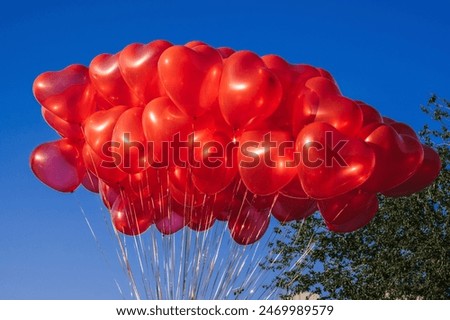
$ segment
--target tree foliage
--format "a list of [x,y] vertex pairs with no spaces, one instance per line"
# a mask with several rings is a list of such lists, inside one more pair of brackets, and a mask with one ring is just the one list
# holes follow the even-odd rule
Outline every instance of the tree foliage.
[[[423,141],[437,150],[442,160],[442,170],[436,181],[426,189],[409,197],[391,198],[380,196],[380,208],[374,220],[367,226],[353,233],[339,234],[328,231],[317,213],[304,221],[289,224],[276,231],[286,233],[285,240],[271,244],[272,248],[279,256],[276,261],[268,260],[261,266],[266,269],[283,270],[287,266],[294,265],[290,270],[279,275],[273,285],[284,290],[283,298],[289,298],[296,294],[308,292],[317,294],[323,299],[450,299],[450,223],[449,216],[450,196],[450,136],[448,125],[450,106],[448,101],[432,96],[427,105],[421,108],[434,121],[429,125],[425,125],[419,134]],[[303,253],[311,241],[313,248],[301,263],[294,264]]]

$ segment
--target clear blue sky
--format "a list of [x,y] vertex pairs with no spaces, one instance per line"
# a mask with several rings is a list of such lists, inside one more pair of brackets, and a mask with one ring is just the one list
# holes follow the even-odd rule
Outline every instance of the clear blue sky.
[[238,49],[249,49],[261,54],[275,53],[294,63],[307,63],[327,69],[333,74],[345,95],[365,101],[374,106],[385,115],[411,124],[417,131],[426,120],[419,108],[433,92],[450,99],[450,6],[447,1],[206,1],[50,1],[43,0],[31,2],[12,1],[2,7],[0,14],[1,115],[0,200],[1,229],[0,238],[0,299],[38,299],[57,298],[68,299],[121,298],[112,279],[118,274],[116,260],[106,263],[92,238],[79,207],[81,203],[105,251],[109,251],[109,241],[99,199],[85,192],[77,192],[77,196],[58,193],[41,184],[31,173],[28,163],[29,154],[36,145],[58,137],[41,119],[40,110],[31,93],[32,80],[41,72],[60,69],[72,63],[88,64],[95,55],[105,52],[114,53],[130,43],[164,39],[179,44],[195,39],[202,40],[214,46],[228,46]]

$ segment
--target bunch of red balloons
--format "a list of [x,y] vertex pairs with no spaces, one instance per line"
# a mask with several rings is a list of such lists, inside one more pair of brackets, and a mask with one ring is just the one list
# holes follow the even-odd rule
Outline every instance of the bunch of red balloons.
[[422,145],[413,129],[407,125],[381,116],[377,110],[367,104],[343,96],[332,76],[324,70],[303,64],[290,64],[277,55],[259,56],[249,51],[235,51],[229,48],[214,48],[198,40],[178,46],[160,39],[146,44],[131,44],[116,54],[100,54],[88,66],[72,65],[60,71],[43,73],[36,78],[33,87],[34,94],[42,107],[42,114],[47,123],[60,134],[61,139],[38,146],[31,155],[31,167],[36,176],[47,185],[61,192],[72,192],[81,184],[90,191],[100,193],[117,230],[128,235],[138,235],[154,224],[163,234],[171,234],[185,227],[200,231],[210,228],[216,220],[226,221],[232,237],[241,245],[256,242],[266,231],[271,215],[283,222],[306,218],[318,209],[330,230],[341,232],[353,231],[367,224],[378,210],[377,192],[389,196],[404,196],[418,191],[429,185],[437,177],[441,166],[438,154],[428,146]]

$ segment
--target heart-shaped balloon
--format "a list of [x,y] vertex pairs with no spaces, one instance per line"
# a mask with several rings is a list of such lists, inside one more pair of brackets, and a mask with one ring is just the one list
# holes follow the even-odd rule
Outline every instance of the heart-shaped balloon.
[[234,179],[237,173],[236,156],[237,158],[237,148],[235,148],[230,137],[223,133],[208,129],[203,129],[194,131],[192,142],[189,147],[192,148],[190,160],[189,162],[192,174],[192,179],[195,186],[200,192],[211,195],[224,190]]
[[191,49],[185,46],[173,46],[165,50],[161,55],[158,65],[159,76],[168,95],[178,108],[190,117],[198,117],[212,107],[213,103],[217,103],[219,84],[222,71],[222,58],[218,51],[213,48],[206,45],[198,45]]
[[336,84],[336,81],[335,80],[329,71],[326,70],[321,68],[317,68],[317,69],[320,74],[320,76],[325,78]]
[[82,180],[81,184],[88,190],[94,193],[99,193],[99,181],[98,177],[93,174],[88,170],[87,170]]
[[290,100],[288,100],[288,104],[292,106],[292,122],[291,131],[295,137],[300,131],[307,125],[313,122],[315,119],[319,105],[319,96],[312,90],[303,88],[299,89],[295,88],[292,95]]
[[101,196],[103,203],[110,211],[112,207],[117,198],[121,196],[121,191],[119,187],[113,187],[104,182],[103,180],[99,179],[99,192]]
[[64,120],[60,118],[51,112],[47,109],[42,107],[41,109],[42,115],[46,122],[59,134],[64,138],[67,138],[71,140],[83,140],[84,137],[81,125],[78,123],[71,123]]
[[236,181],[239,179],[235,179],[227,188],[219,192],[212,196],[213,200],[213,205],[212,209],[215,218],[220,221],[228,221],[229,216],[234,203],[235,201],[242,205],[242,201],[237,199],[235,192],[235,189],[238,182]]
[[83,127],[85,139],[93,151],[102,158],[108,158],[112,157],[110,148],[113,130],[119,118],[128,107],[126,106],[118,106],[105,110],[97,111],[87,118]]
[[124,186],[125,190],[131,192],[140,197],[146,197],[151,196],[160,197],[160,195],[166,195],[168,187],[168,172],[166,168],[160,168],[156,169],[152,167],[150,167],[145,170],[141,172],[129,175]]
[[184,227],[186,223],[183,215],[180,211],[180,206],[173,202],[169,202],[168,197],[164,198],[154,199],[155,225],[156,227],[162,234],[167,235],[173,234]]
[[[191,220],[187,225],[191,230],[198,231],[203,231],[207,230],[212,227],[216,220],[214,216],[210,214],[211,212],[210,210],[209,214],[206,214],[202,216],[197,220]],[[197,211],[201,210],[197,207],[193,208],[189,208],[189,210]]]
[[249,51],[238,51],[230,56],[224,61],[222,77],[220,82],[219,95],[219,103],[222,114],[229,125],[236,129],[242,129],[248,124],[257,119],[262,120],[273,114],[281,102],[283,89],[281,84],[277,77],[272,71],[268,69],[263,60],[255,54]]
[[58,191],[65,192],[72,192],[79,186],[85,174],[85,168],[83,164],[80,148],[81,147],[67,139],[63,139],[55,141],[49,142],[40,145],[33,150],[30,159],[31,168],[34,174],[46,185]]
[[43,73],[36,78],[33,84],[33,92],[36,99],[41,105],[53,114],[65,121],[79,124],[94,111],[95,107],[94,99],[95,97],[95,91],[90,82],[88,68],[82,65],[74,64],[62,70],[54,72],[47,72]]
[[95,103],[96,105],[96,111],[105,110],[107,110],[115,106],[108,101],[102,96],[97,92],[96,93]]
[[193,230],[198,231],[204,231],[208,229],[213,225],[216,220],[213,211],[213,197],[207,197],[204,202],[201,206],[191,207],[185,207],[183,211],[184,213],[184,217],[188,227]]
[[180,155],[172,152],[179,149],[173,145],[176,139],[179,143],[188,142],[188,135],[192,130],[193,125],[190,117],[184,113],[167,97],[161,97],[153,100],[145,107],[143,114],[142,124],[145,136],[150,143],[151,150],[149,150],[151,158],[151,162],[158,162],[160,166],[167,166],[173,163],[174,156],[178,157]]
[[300,74],[294,69],[294,67],[285,60],[279,56],[274,54],[270,54],[261,57],[261,59],[269,70],[270,70],[275,74],[283,88],[283,97],[289,95],[290,90],[295,84],[296,77]]
[[357,137],[364,140],[377,128],[383,123],[383,119],[379,112],[375,109],[369,105],[363,102],[359,101],[355,101],[359,106],[363,116],[363,120],[362,127],[358,133],[357,132]]
[[359,106],[362,113],[363,119],[362,127],[364,127],[372,123],[382,123],[383,121],[381,114],[374,108],[371,106],[361,101],[355,101],[358,105]]
[[410,136],[404,135],[399,135],[390,125],[382,124],[375,129],[365,140],[370,147],[375,151],[375,167],[373,172],[369,179],[360,187],[364,190],[372,192],[382,192],[391,189],[405,181],[413,175],[422,162],[423,158],[423,149],[420,142]]
[[228,223],[228,227],[232,237],[237,244],[246,245],[251,244],[259,240],[265,233],[268,227],[270,219],[270,210],[264,210],[261,211],[250,205],[245,205],[240,210],[231,212]]
[[236,198],[241,200],[244,204],[250,205],[257,209],[261,211],[266,210],[270,211],[273,207],[274,206],[277,194],[263,195],[258,195],[253,193],[247,189],[245,188],[240,188],[245,190],[246,191],[242,194],[241,195],[241,190],[238,189],[236,192]]
[[111,210],[111,219],[116,230],[124,234],[133,236],[141,234],[147,230],[154,221],[154,215],[151,204],[152,203],[151,199],[139,199],[141,198],[130,199],[126,197],[118,197],[115,202]]
[[307,199],[303,199],[290,197],[279,194],[271,212],[273,216],[279,221],[284,223],[289,221],[305,219],[314,213],[317,209],[317,204],[315,200],[309,198]]
[[146,44],[133,43],[129,45],[122,50],[119,55],[119,65],[122,76],[130,89],[142,102],[147,103],[153,99],[164,95],[165,91],[160,81],[158,71],[158,61],[162,53],[168,48],[172,46],[172,43],[162,40],[157,40]]
[[169,183],[169,188],[171,196],[176,202],[186,207],[193,207],[202,206],[205,202],[208,196],[205,194],[200,192],[194,185],[192,179],[192,174],[188,168],[179,167],[175,166],[170,168],[168,172],[170,184]]
[[240,147],[238,154],[238,160],[239,170],[242,180],[247,188],[252,192],[259,195],[266,195],[274,193],[278,191],[289,183],[296,175],[298,163],[295,162],[294,155],[294,144],[292,136],[288,132],[280,131],[245,131],[239,139]]
[[169,189],[170,195],[174,201],[181,205],[185,207],[195,207],[202,206],[207,196],[206,194],[201,193],[193,186],[187,186],[184,188],[178,188],[173,185],[175,184],[170,184]]
[[184,44],[185,47],[190,48],[192,48],[190,49],[200,46],[208,45],[204,42],[199,40],[194,40],[190,41]]
[[223,59],[225,59],[232,55],[235,51],[234,49],[227,47],[221,47],[217,48],[217,50],[220,54]]
[[427,145],[423,145],[424,157],[422,162],[414,174],[408,179],[396,187],[383,192],[384,195],[392,197],[408,196],[425,188],[431,184],[435,180],[439,174],[441,167],[441,163],[439,155],[436,151]]
[[112,156],[108,158],[109,157],[102,158],[95,152],[92,149],[88,143],[85,143],[83,147],[82,152],[83,161],[85,166],[89,171],[100,179],[107,183],[111,185],[118,186],[123,181],[127,178],[127,174],[119,169],[118,169]]
[[[272,126],[276,124],[278,128],[286,131],[290,130],[294,122],[300,122],[302,118],[301,115],[306,114],[308,111],[309,106],[303,106],[303,93],[311,90],[305,89],[305,84],[307,80],[313,77],[319,76],[317,69],[308,65],[291,65],[279,56],[271,54],[262,57],[262,59],[266,65],[277,77],[279,79],[283,89],[283,96],[279,106],[273,114],[268,119]],[[293,134],[297,135],[300,129],[299,129]]]
[[308,196],[303,189],[298,176],[297,174],[287,185],[280,190],[280,194],[282,194],[288,197],[298,198],[303,199],[309,198]]
[[351,136],[355,136],[362,127],[363,121],[363,114],[361,111],[359,106],[352,100],[341,96],[327,97],[323,98],[319,95],[319,102],[315,119],[313,120],[320,122],[325,122],[330,124],[344,134]]
[[304,83],[304,87],[314,92],[318,95],[321,100],[333,99],[338,96],[342,96],[342,95],[336,83],[332,80],[322,76],[318,76],[310,78]]
[[393,128],[394,128],[397,133],[401,135],[407,135],[419,141],[421,141],[420,140],[413,128],[408,125],[404,123],[398,122],[394,122],[389,125]]
[[396,123],[396,121],[388,117],[384,116],[382,117],[383,119],[383,123],[391,125],[391,124]]
[[343,134],[329,124],[321,122],[315,122],[308,125],[300,131],[296,143],[296,152],[300,154],[301,160],[298,167],[298,171],[301,183],[304,190],[309,197],[316,199],[326,199],[338,196],[348,192],[360,186],[367,180],[374,170],[375,162],[375,155],[371,148],[363,141],[357,138],[350,137]]
[[115,124],[111,140],[111,152],[117,167],[126,173],[133,174],[143,171],[150,165],[149,160],[147,141],[143,131],[142,122],[142,116],[144,109],[139,107],[135,107],[127,110],[122,113]]
[[92,82],[96,90],[102,97],[114,106],[121,105],[125,105],[131,107],[145,105],[145,101],[140,101],[138,97],[132,92],[124,80],[119,68],[119,54],[100,54],[91,61],[89,68],[89,74]]
[[341,96],[339,89],[335,83],[326,78],[322,77],[317,69],[308,66],[304,66],[307,72],[306,75],[297,76],[296,82],[289,94],[287,101],[287,105],[292,107],[292,124],[291,129],[294,136],[297,136],[301,129],[315,120],[319,107],[320,101],[324,105],[324,101]]
[[336,232],[352,232],[364,226],[372,220],[378,210],[378,200],[375,193],[368,193],[361,190],[355,190],[351,192],[331,199],[318,201],[318,207],[329,229]]

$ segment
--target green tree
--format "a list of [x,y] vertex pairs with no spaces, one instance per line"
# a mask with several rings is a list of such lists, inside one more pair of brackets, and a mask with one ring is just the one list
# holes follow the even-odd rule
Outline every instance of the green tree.
[[427,105],[422,107],[423,111],[433,119],[431,126],[425,125],[419,134],[423,141],[437,150],[442,160],[442,170],[436,181],[426,189],[409,197],[391,198],[380,196],[380,208],[376,216],[369,225],[353,233],[341,234],[329,232],[325,227],[318,213],[303,221],[288,224],[277,231],[286,233],[285,240],[270,244],[273,250],[280,255],[276,261],[267,260],[261,267],[280,271],[293,264],[312,242],[313,247],[304,261],[278,276],[272,285],[284,290],[283,298],[289,298],[296,294],[308,292],[317,294],[323,299],[450,299],[450,222],[449,217],[450,193],[450,136],[448,125],[450,106],[448,101],[432,96]]

